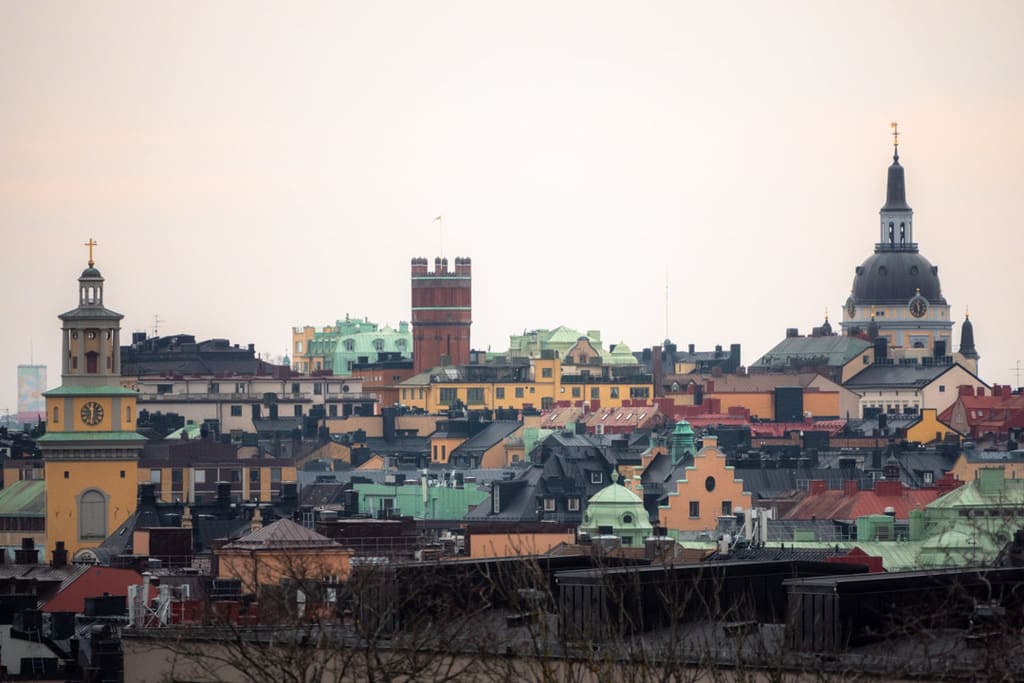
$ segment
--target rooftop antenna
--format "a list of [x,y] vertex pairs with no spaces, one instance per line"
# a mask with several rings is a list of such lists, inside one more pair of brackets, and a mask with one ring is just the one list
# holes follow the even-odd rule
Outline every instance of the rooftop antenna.
[[1024,368],[1022,368],[1022,361],[1017,359],[1015,367],[1010,369],[1015,373],[1016,383],[1016,387],[1021,387],[1021,377],[1024,372]]
[[153,336],[158,338],[158,332],[159,324],[166,321],[159,318],[158,314],[154,314],[154,319]]
[[444,256],[443,239],[443,215],[439,215],[433,219],[433,222],[438,222],[439,226],[439,237],[440,255],[443,259]]
[[665,339],[669,339],[669,278],[668,269],[666,265],[665,274],[665,304],[664,302],[665,309],[664,313],[665,323]]

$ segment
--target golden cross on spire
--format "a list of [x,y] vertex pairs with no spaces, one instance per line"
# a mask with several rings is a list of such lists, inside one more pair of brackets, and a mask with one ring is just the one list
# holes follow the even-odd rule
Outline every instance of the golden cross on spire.
[[89,252],[88,267],[94,267],[93,252],[93,247],[99,245],[94,239],[90,237],[89,241],[82,245],[89,247]]
[[893,136],[894,148],[898,148],[898,137],[899,139],[898,123],[894,121],[895,122],[891,122],[892,134]]

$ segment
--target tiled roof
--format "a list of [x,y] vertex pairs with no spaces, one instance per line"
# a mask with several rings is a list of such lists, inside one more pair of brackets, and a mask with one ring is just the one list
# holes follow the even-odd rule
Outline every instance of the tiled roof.
[[281,519],[233,542],[223,547],[227,549],[260,550],[264,549],[326,547],[337,546],[334,541],[316,532],[306,528],[288,519]]
[[827,490],[821,493],[809,493],[783,517],[788,520],[804,520],[808,519],[853,521],[862,516],[884,513],[887,507],[894,507],[896,519],[908,519],[910,510],[922,509],[937,498],[941,492],[937,489],[912,489],[902,488],[900,495],[880,495],[874,490],[862,490],[849,494],[841,490]]
[[50,613],[61,612],[83,613],[85,608],[85,598],[108,596],[127,596],[129,585],[142,585],[142,576],[134,570],[95,566],[89,566],[76,575],[72,575],[65,581],[57,595],[42,607],[42,611]]
[[45,517],[45,502],[46,488],[45,481],[39,480],[23,480],[15,482],[0,490],[0,516],[35,517]]
[[820,337],[789,337],[782,341],[751,365],[752,368],[784,368],[801,359],[824,359],[823,365],[831,367],[842,366],[871,347],[870,343],[862,339],[848,336],[822,336]]
[[893,388],[906,387],[924,387],[955,368],[963,366],[953,365],[924,365],[920,364],[910,365],[883,365],[873,364],[845,382],[844,386],[851,388],[889,387]]
[[[795,386],[806,387],[821,375],[809,371],[808,373],[781,374],[774,373],[745,375],[725,374],[719,376],[697,373],[693,373],[678,375],[670,375],[665,379],[665,383],[677,382],[684,387],[691,382],[705,387],[705,394],[728,393],[768,392],[782,386]],[[708,383],[713,383],[713,391],[707,388]]]

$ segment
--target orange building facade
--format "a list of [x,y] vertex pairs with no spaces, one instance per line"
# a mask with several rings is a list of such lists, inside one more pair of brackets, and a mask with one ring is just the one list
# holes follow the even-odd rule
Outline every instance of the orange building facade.
[[686,478],[676,481],[676,491],[668,493],[668,504],[659,508],[659,524],[669,530],[713,533],[717,529],[719,517],[732,515],[735,508],[740,507],[747,511],[751,505],[751,494],[744,490],[742,479],[736,479],[734,467],[726,465],[726,454],[717,447],[717,437],[704,436],[704,446],[694,457],[694,464],[686,468]]

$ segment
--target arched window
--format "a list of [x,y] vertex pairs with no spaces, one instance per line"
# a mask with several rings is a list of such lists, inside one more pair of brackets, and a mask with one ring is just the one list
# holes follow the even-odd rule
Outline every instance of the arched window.
[[107,505],[107,498],[101,491],[94,489],[88,489],[79,498],[79,534],[81,539],[106,539]]
[[345,339],[343,343],[343,347],[345,351],[354,351],[355,341],[352,339]]
[[53,410],[53,421],[55,424],[59,423],[59,407],[54,405]]
[[86,369],[87,373],[94,374],[98,372],[98,353],[94,351],[86,352],[86,363],[87,367]]
[[378,339],[373,340],[373,346],[375,350],[379,351],[383,351],[385,344],[383,339]]
[[126,423],[131,423],[132,421],[132,411],[131,406],[126,406],[125,412],[126,418]]

